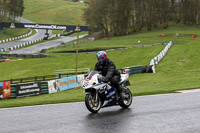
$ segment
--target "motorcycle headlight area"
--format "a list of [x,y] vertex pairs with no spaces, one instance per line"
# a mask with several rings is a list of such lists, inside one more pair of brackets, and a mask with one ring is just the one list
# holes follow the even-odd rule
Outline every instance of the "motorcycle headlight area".
[[89,80],[85,80],[83,83],[83,87],[85,87],[89,85]]
[[94,80],[87,80],[83,81],[83,87],[86,87],[90,85],[96,85],[97,83],[97,81],[93,79]]

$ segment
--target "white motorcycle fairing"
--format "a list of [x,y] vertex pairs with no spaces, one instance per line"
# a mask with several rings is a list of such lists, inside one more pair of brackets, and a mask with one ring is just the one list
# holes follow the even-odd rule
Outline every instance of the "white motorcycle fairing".
[[[102,82],[102,75],[97,71],[92,71],[88,76],[82,83],[82,87],[85,89],[86,97],[85,101],[86,103],[86,107],[92,112],[96,112],[101,108],[115,105],[119,105],[125,107],[129,107],[132,102],[132,95],[129,89],[125,87],[123,87],[129,91],[128,94],[130,98],[131,96],[131,100],[129,105],[124,105],[120,99],[119,101],[119,97],[116,89],[112,87],[111,87],[110,83],[106,83]],[[120,85],[125,84],[128,80],[129,75],[127,74],[121,74],[121,78]],[[97,108],[98,109],[92,109],[95,108]],[[93,108],[92,107],[89,106],[93,106]],[[99,105],[100,104],[102,105]]]

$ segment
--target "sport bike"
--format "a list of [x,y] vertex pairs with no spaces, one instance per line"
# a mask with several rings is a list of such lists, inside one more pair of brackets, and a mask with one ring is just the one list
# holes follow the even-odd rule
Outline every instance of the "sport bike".
[[123,88],[123,89],[120,95],[118,93],[116,89],[112,87],[111,86],[110,82],[107,83],[103,82],[103,77],[100,72],[96,71],[92,71],[86,78],[82,83],[82,87],[85,89],[84,93],[86,94],[85,99],[85,104],[88,110],[93,113],[96,113],[102,108],[117,105],[121,106],[123,108],[127,108],[131,105],[132,101],[132,96],[131,92],[127,86],[131,84],[129,82],[128,79],[129,75],[127,71],[125,74],[121,74],[121,77],[120,84]]

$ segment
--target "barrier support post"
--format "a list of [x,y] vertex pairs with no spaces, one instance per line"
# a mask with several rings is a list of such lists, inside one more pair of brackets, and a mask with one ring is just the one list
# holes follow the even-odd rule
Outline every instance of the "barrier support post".
[[80,27],[79,29],[79,23],[76,29],[77,31],[77,41],[76,54],[76,74],[77,76],[78,66],[78,56],[79,42],[79,31]]

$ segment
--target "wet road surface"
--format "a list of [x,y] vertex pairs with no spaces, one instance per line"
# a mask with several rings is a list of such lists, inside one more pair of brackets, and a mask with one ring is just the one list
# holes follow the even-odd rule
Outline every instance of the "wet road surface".
[[84,102],[47,105],[24,107],[5,109],[0,109],[0,120],[1,118],[0,131],[2,133],[198,133],[200,130],[200,93],[188,93],[182,94],[178,93],[176,94],[172,94],[158,95],[135,97],[133,99],[133,103],[129,109],[122,109],[118,106],[101,109],[98,114],[91,114],[86,108]]
[[[43,43],[38,44],[36,45],[21,49],[17,49],[12,51],[9,52],[11,53],[35,53],[39,52],[43,49],[46,49],[58,46],[62,44],[63,43],[69,42],[77,39],[77,38],[76,36],[72,37],[68,36],[65,36],[61,37],[61,39],[58,39],[50,41]],[[80,35],[79,38],[81,38],[87,35]]]

